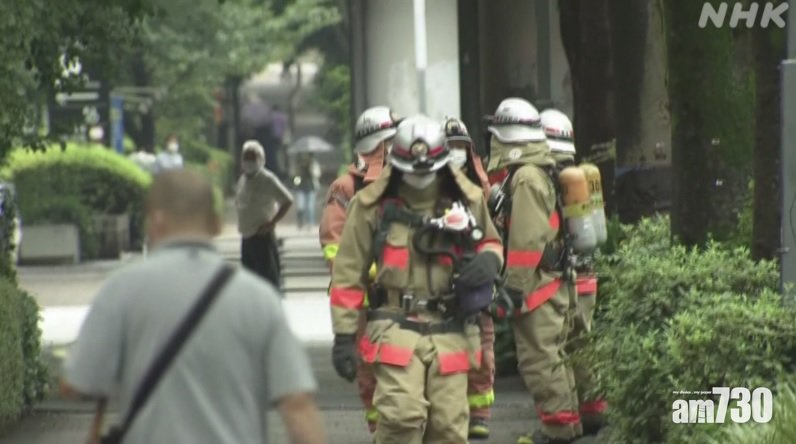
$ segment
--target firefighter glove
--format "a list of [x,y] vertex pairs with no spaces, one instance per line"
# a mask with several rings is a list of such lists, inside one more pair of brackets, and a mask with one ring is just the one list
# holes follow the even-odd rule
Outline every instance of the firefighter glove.
[[335,335],[332,353],[332,359],[335,370],[340,377],[349,381],[353,382],[356,376],[357,360],[358,358],[355,345],[355,339],[353,334],[341,334]]
[[471,260],[462,266],[459,272],[455,283],[457,287],[474,288],[493,282],[497,278],[500,271],[500,259],[494,252],[488,251],[484,251],[479,253]]

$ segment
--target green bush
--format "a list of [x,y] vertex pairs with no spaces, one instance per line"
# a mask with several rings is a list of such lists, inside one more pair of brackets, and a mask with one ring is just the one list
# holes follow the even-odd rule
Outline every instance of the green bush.
[[791,444],[796,442],[796,386],[792,382],[782,385],[774,402],[772,421],[766,424],[736,424],[726,428],[718,439],[711,444],[746,444],[750,443],[761,444]]
[[11,280],[0,277],[0,341],[0,402],[0,429],[17,419],[23,412],[32,407],[35,402],[41,400],[46,390],[47,376],[46,369],[42,361],[39,347],[41,334],[38,324],[39,309],[34,299],[26,293],[19,290]]
[[686,442],[706,442],[721,429],[709,426],[679,426],[672,423],[672,402],[680,396],[671,393],[676,390],[710,390],[715,386],[773,387],[785,373],[792,370],[796,349],[796,310],[785,306],[781,296],[775,293],[778,282],[777,266],[770,262],[754,263],[745,249],[731,249],[714,242],[699,251],[672,244],[667,217],[643,220],[637,227],[622,227],[622,241],[614,254],[599,256],[600,295],[594,328],[587,344],[573,359],[582,361],[593,369],[598,390],[609,401],[612,426],[611,442],[635,443]]
[[5,277],[9,279],[13,282],[16,282],[16,268],[15,270],[16,259],[15,255],[16,247],[14,238],[17,230],[17,220],[16,199],[12,191],[7,187],[3,187],[0,191],[0,198],[2,201],[0,204],[0,226],[0,277]]
[[96,214],[129,214],[131,219],[131,242],[136,243],[141,241],[143,230],[143,200],[151,178],[127,158],[102,147],[71,144],[64,150],[52,146],[44,152],[13,151],[3,172],[4,177],[15,184],[20,211],[25,224],[46,223],[74,223],[78,225],[81,236],[81,249],[84,257],[91,258],[96,254],[96,237],[93,233],[92,216]]
[[198,171],[210,179],[216,187],[226,195],[231,189],[231,176],[233,172],[233,164],[231,156],[226,152],[220,149],[195,141],[190,141],[185,143],[181,150],[183,154],[185,164],[189,167]]

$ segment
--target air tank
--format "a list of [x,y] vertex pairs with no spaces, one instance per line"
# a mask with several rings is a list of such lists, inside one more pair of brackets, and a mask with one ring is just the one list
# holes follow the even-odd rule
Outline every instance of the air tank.
[[607,239],[607,226],[605,213],[600,171],[598,167],[592,164],[584,163],[579,166],[585,173],[588,184],[591,199],[592,213],[592,219],[598,245],[605,243]]
[[585,172],[580,167],[566,167],[559,175],[559,180],[562,192],[563,214],[568,231],[571,237],[572,246],[576,253],[584,254],[592,252],[597,246],[597,239],[592,216],[591,196]]

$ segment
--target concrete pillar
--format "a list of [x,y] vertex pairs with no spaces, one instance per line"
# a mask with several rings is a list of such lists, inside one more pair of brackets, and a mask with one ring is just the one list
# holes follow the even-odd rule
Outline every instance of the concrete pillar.
[[796,210],[794,206],[796,202],[796,125],[790,124],[796,120],[796,7],[791,7],[788,12],[787,29],[787,60],[783,61],[782,68],[782,168],[781,176],[782,190],[782,205],[781,210],[782,218],[781,229],[782,245],[780,266],[781,270],[781,287],[796,285]]
[[[358,50],[364,54],[364,73],[365,91],[352,91],[356,103],[364,94],[366,106],[387,105],[403,116],[418,113],[418,88],[413,39],[413,3],[408,1],[361,0],[364,5],[364,47]],[[431,117],[440,119],[446,115],[460,115],[458,45],[457,0],[434,0],[426,3],[427,42],[428,64],[426,71],[427,114]]]

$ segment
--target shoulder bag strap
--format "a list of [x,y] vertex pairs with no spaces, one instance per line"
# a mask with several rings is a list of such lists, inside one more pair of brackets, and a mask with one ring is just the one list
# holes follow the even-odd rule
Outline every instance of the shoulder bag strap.
[[166,371],[185,343],[202,319],[224,286],[233,275],[235,269],[230,265],[225,263],[216,273],[194,305],[173,334],[147,372],[133,399],[130,410],[121,426],[117,431],[119,442],[128,431],[139,412],[143,407]]

